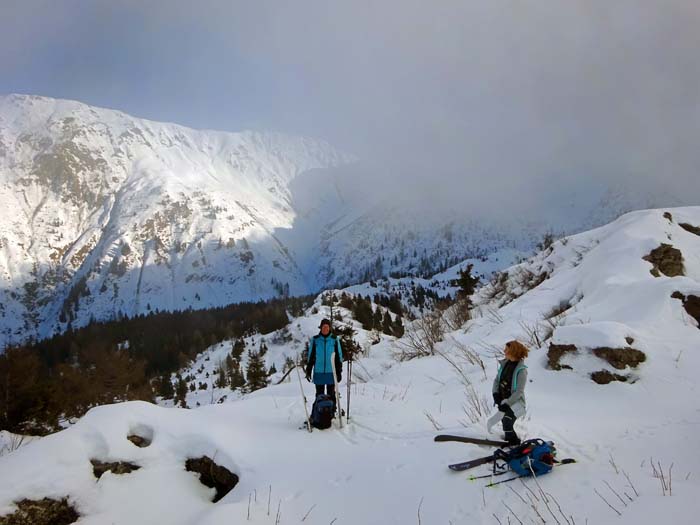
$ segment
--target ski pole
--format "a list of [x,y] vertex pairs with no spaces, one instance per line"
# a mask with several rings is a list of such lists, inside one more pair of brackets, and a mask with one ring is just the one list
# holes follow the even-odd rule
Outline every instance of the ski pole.
[[505,474],[509,471],[503,471],[501,472],[491,473],[489,474],[477,476],[470,476],[467,478],[469,481],[473,481],[481,479],[485,479],[490,478],[496,476],[500,476]]
[[351,386],[352,364],[352,354],[350,353],[348,357],[348,361],[347,369],[348,367],[347,382],[347,403],[346,418],[349,422],[350,414],[350,402]]
[[488,488],[489,488],[500,484],[509,482],[523,477],[526,477],[522,475],[518,476],[503,480],[495,482],[490,483],[486,485],[484,486]]
[[339,422],[339,426],[342,430],[343,426],[342,413],[342,408],[340,404],[339,390],[338,387],[336,371],[335,360],[336,353],[334,351],[331,356],[331,361],[333,377],[335,389],[336,402],[336,406],[338,413]]
[[298,378],[303,401],[307,424],[307,428],[310,433],[312,432],[312,428],[309,417],[307,405],[307,401],[303,389],[303,385],[301,380],[301,376],[299,370],[299,365],[296,365],[297,373]]

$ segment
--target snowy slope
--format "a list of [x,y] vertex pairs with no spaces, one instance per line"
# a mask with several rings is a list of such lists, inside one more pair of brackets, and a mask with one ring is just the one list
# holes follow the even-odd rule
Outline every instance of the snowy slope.
[[471,274],[483,283],[487,282],[495,272],[505,269],[526,256],[526,252],[514,249],[501,249],[481,258],[469,258],[428,278],[405,277],[401,278],[386,278],[350,286],[336,291],[338,294],[344,291],[351,294],[373,297],[377,294],[384,295],[396,295],[400,297],[405,311],[409,312],[414,315],[418,315],[422,312],[410,302],[411,290],[415,287],[421,287],[436,293],[441,298],[448,296],[454,297],[459,288],[452,284],[454,280],[458,279],[460,271],[465,270],[470,264],[472,267]]
[[[248,363],[248,351],[258,352],[262,343],[267,349],[264,355],[265,366],[267,370],[274,366],[277,372],[269,376],[269,384],[276,384],[285,377],[284,363],[288,358],[297,363],[307,350],[310,337],[318,333],[320,319],[324,316],[330,316],[329,308],[323,305],[323,297],[319,296],[303,317],[293,318],[287,327],[263,336],[259,334],[243,338],[246,349],[241,357],[241,366],[245,370]],[[232,352],[234,341],[225,341],[207,349],[198,356],[191,365],[179,371],[179,375],[189,379],[188,384],[194,383],[198,388],[201,383],[206,385],[206,389],[187,392],[186,401],[188,408],[240,399],[243,395],[239,390],[231,391],[228,387],[222,388],[216,386],[217,373],[220,366]],[[354,339],[363,350],[363,355],[368,356],[373,353],[373,346],[382,341],[385,346],[396,338],[374,331],[364,330],[359,322],[353,319],[351,311],[336,305],[334,312],[334,326],[352,327],[355,332]],[[166,400],[158,398],[157,403],[162,406],[173,407],[176,402],[172,399]],[[286,376],[287,381],[297,380],[296,371],[290,376]],[[347,289],[331,291],[338,295]],[[171,380],[175,386],[176,374],[172,374]],[[366,377],[361,368],[358,372],[362,377]],[[376,309],[377,305],[372,302],[372,308]]]
[[[134,402],[95,408],[69,429],[31,443],[0,458],[0,492],[0,515],[14,511],[12,501],[25,497],[68,496],[83,516],[80,523],[299,523],[338,524],[421,523],[515,523],[514,512],[523,523],[565,523],[697,523],[700,458],[695,452],[700,418],[698,383],[700,328],[672,293],[700,296],[700,237],[678,226],[681,222],[700,227],[700,207],[671,209],[672,221],[660,209],[631,213],[606,226],[556,242],[551,248],[516,266],[477,294],[478,314],[461,329],[447,335],[437,348],[463,369],[463,377],[440,355],[399,363],[391,356],[396,348],[392,338],[384,338],[355,364],[359,379],[352,387],[351,423],[342,430],[306,432],[297,428],[304,418],[297,379],[225,403],[184,410]],[[444,432],[485,435],[484,416],[471,412],[463,381],[467,377],[478,397],[488,399],[496,364],[494,356],[512,337],[530,343],[528,413],[515,427],[523,437],[542,437],[556,441],[560,457],[576,457],[578,464],[559,467],[543,478],[485,489],[486,480],[467,481],[467,474],[453,474],[445,465],[488,454],[488,448],[456,443],[433,443],[436,432],[429,415]],[[183,470],[184,460],[204,453],[238,474],[241,482],[218,504],[208,502],[214,491],[199,484],[196,475]],[[682,252],[685,276],[655,278],[643,257],[664,242]],[[616,370],[590,351],[602,345],[626,347],[628,336],[647,359],[635,369]],[[92,476],[89,459],[135,461],[142,469],[127,475],[106,474],[98,481]],[[531,344],[530,335],[563,300],[572,306],[557,317],[552,337],[539,345]],[[553,370],[546,367],[549,343],[576,344],[577,352],[561,360],[573,369]],[[292,322],[293,338],[312,335],[325,310]],[[599,385],[591,380],[590,372],[605,368],[628,377],[628,381]],[[154,438],[151,446],[140,450],[125,439],[134,430]],[[469,348],[483,359],[486,370],[462,362],[459,348]],[[523,275],[545,275],[545,279],[528,291]],[[671,494],[664,494],[655,470],[671,480]],[[312,388],[304,383],[307,398]]]
[[[381,279],[374,282],[355,285],[343,289],[327,290],[324,295],[333,294],[337,299],[342,295],[370,297],[372,310],[379,306],[372,300],[377,295],[396,296],[400,298],[404,314],[408,316],[420,316],[425,311],[429,311],[433,301],[427,299],[425,308],[421,309],[412,303],[412,292],[417,286],[432,291],[442,298],[448,295],[454,296],[457,290],[451,283],[458,278],[459,271],[472,264],[472,274],[487,282],[493,273],[524,256],[523,252],[504,250],[484,259],[468,259],[453,267],[428,279],[415,278]],[[320,295],[307,312],[306,316],[292,319],[287,327],[269,334],[250,336],[243,339],[246,348],[241,357],[241,365],[244,370],[248,362],[248,349],[257,352],[263,342],[267,349],[264,358],[267,371],[273,366],[278,372],[270,376],[270,383],[277,383],[284,375],[283,365],[288,358],[296,362],[307,349],[309,337],[318,331],[318,317],[311,312],[329,312],[328,307],[323,305],[323,299]],[[223,402],[241,398],[239,390],[233,392],[227,387],[219,388],[216,384],[218,370],[232,352],[234,341],[225,341],[203,351],[191,365],[179,371],[180,377],[189,378],[188,384],[195,384],[196,390],[187,392],[186,405],[192,407]],[[381,332],[364,330],[361,324],[353,319],[352,312],[337,305],[334,311],[336,325],[350,326],[356,334],[354,338],[363,350],[365,356],[369,356],[379,341],[390,342],[396,339]],[[175,406],[174,400],[165,400],[158,398],[158,404],[165,406]],[[355,370],[363,377],[367,377],[367,371]],[[172,374],[171,381],[175,384],[177,374]],[[388,312],[392,319],[396,318],[395,314]],[[385,307],[380,307],[382,312],[386,311]],[[202,384],[207,386],[201,389]]]

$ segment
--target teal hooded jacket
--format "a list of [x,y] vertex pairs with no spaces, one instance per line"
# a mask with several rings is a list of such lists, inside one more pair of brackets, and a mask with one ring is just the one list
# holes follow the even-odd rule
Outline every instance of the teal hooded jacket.
[[337,337],[331,334],[325,336],[318,334],[310,339],[307,357],[307,362],[306,373],[308,377],[313,369],[313,383],[319,385],[334,384],[332,358],[335,351],[335,365],[337,376],[337,380],[340,381],[342,376],[342,366],[343,356],[340,342]]

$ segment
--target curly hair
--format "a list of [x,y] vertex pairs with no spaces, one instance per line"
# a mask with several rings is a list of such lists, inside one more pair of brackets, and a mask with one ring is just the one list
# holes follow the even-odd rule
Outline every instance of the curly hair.
[[525,359],[528,356],[529,350],[525,345],[515,339],[506,343],[505,348],[510,351],[511,355],[515,358],[519,360]]

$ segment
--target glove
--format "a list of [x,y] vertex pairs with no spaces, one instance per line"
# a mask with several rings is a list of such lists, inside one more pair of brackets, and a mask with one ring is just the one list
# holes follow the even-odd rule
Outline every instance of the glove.
[[501,404],[502,398],[503,397],[499,394],[501,393],[493,393],[493,397],[494,405],[498,405]]
[[337,381],[339,384],[342,380],[342,373],[338,372],[337,377]]
[[305,377],[308,382],[311,382],[311,373],[310,371],[306,371]]

